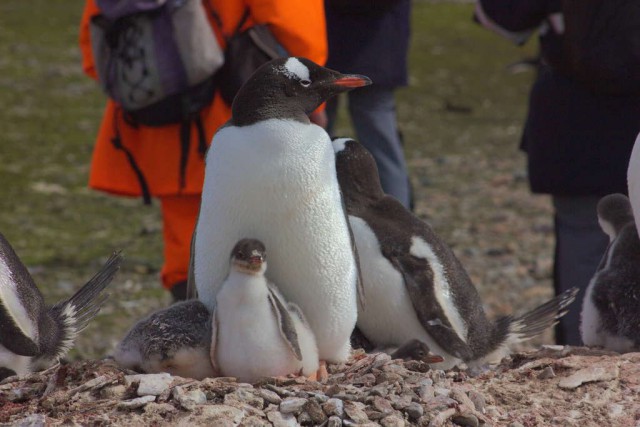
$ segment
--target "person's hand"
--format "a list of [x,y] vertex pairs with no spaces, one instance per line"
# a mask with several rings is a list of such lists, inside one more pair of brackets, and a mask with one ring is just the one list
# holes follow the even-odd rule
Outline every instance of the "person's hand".
[[328,120],[327,115],[325,110],[321,110],[323,111],[316,111],[312,112],[309,116],[311,122],[325,129],[327,129],[326,128],[328,124]]

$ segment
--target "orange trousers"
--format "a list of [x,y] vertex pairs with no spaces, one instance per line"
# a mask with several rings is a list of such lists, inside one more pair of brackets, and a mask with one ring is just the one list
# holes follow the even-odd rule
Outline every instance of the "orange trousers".
[[187,280],[190,260],[191,241],[200,206],[200,195],[182,195],[178,196],[164,196],[160,197],[161,210],[163,222],[164,262],[161,271],[161,279],[163,287],[169,290],[177,283]]

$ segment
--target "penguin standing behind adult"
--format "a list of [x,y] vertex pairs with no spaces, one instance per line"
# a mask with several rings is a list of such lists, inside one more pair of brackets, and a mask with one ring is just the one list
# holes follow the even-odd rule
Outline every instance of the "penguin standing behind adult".
[[640,240],[629,199],[621,194],[612,194],[602,198],[597,205],[598,220],[603,230],[610,238],[610,243],[597,270],[587,288],[583,302],[580,331],[583,343],[588,346],[601,346],[612,351],[625,352],[640,349]]
[[325,100],[339,93],[370,84],[370,80],[364,76],[344,75],[320,66],[304,58],[289,57],[274,60],[260,67],[240,90],[232,104],[232,119],[215,134],[206,158],[205,178],[200,212],[194,234],[190,279],[195,281],[198,298],[212,310],[216,295],[229,271],[228,255],[237,241],[246,236],[252,236],[262,241],[269,249],[270,259],[267,277],[279,286],[286,299],[295,303],[303,310],[315,335],[321,359],[331,362],[344,362],[350,354],[349,336],[355,325],[357,314],[358,270],[347,219],[344,211],[335,169],[335,159],[330,138],[324,129],[310,122],[308,116]]
[[167,308],[156,311],[138,322],[130,329],[116,348],[113,354],[114,359],[121,367],[144,373],[156,373],[165,372],[178,376],[200,380],[205,378],[218,376],[210,360],[211,328],[211,314],[204,304],[197,300],[189,300],[176,303]]
[[0,379],[12,375],[24,375],[33,371],[48,368],[65,355],[72,347],[76,337],[96,315],[107,298],[102,292],[111,281],[119,268],[122,257],[118,254],[113,254],[99,272],[95,275],[69,299],[47,307],[43,297],[26,268],[3,235],[0,232]]
[[295,304],[286,302],[276,287],[265,278],[267,267],[266,248],[261,241],[254,239],[241,239],[232,250],[230,273],[216,296],[216,306],[212,315],[211,360],[215,369],[225,376],[233,376],[244,382],[253,382],[263,377],[283,376],[293,374],[301,374],[309,376],[315,373],[319,367],[318,351],[313,334],[300,310]]
[[463,267],[450,249],[434,232],[430,227],[405,208],[395,198],[383,194],[373,157],[362,145],[351,139],[334,139],[337,173],[358,250],[365,289],[365,299],[358,317],[358,329],[376,346],[399,345],[414,339],[422,340],[434,353],[443,357],[444,361],[434,366],[441,369],[448,369],[463,362],[472,367],[496,360],[508,354],[510,344],[533,337],[554,324],[574,299],[577,289],[572,290],[553,299],[521,317],[503,317],[494,322],[487,320],[480,297]]

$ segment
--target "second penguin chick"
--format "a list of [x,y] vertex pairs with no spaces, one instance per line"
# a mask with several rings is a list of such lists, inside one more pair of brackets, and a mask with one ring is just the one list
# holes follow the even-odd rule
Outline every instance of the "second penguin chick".
[[186,378],[200,379],[217,376],[210,359],[211,317],[210,313],[204,304],[197,300],[190,300],[174,304],[167,308],[155,312],[134,325],[117,347],[114,353],[114,359],[122,367],[145,373],[156,373],[165,372]]
[[279,376],[302,373],[307,376],[317,371],[319,366],[318,351],[314,336],[299,308],[294,304],[286,302],[276,287],[267,280],[264,274],[267,267],[265,245],[256,239],[242,239],[234,247],[231,256],[230,272],[216,297],[216,304],[212,318],[211,359],[215,369],[220,371],[222,375],[235,377],[244,382],[253,382],[262,377]]

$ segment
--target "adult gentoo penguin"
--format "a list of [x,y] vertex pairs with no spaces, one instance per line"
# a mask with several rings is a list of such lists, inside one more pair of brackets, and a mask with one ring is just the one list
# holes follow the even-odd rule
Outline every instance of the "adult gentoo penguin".
[[204,378],[217,376],[210,359],[211,327],[211,314],[204,304],[197,300],[190,300],[174,304],[167,308],[154,312],[134,325],[118,345],[113,355],[114,359],[120,366],[140,372],[149,373],[167,372],[173,375],[200,380]]
[[216,296],[216,306],[212,318],[211,359],[216,370],[225,376],[232,376],[246,382],[253,382],[262,377],[281,376],[301,373],[308,376],[314,374],[319,368],[318,352],[313,334],[300,310],[295,304],[286,302],[276,287],[265,278],[265,272],[267,268],[266,251],[264,244],[257,239],[241,239],[232,250],[230,273]]
[[339,93],[370,84],[370,80],[362,76],[341,74],[318,65],[304,58],[291,57],[274,60],[260,67],[238,93],[233,103],[231,120],[216,133],[206,157],[205,178],[201,205],[192,247],[192,275],[199,299],[211,309],[229,269],[228,256],[237,241],[247,235],[261,240],[269,249],[270,259],[267,277],[276,284],[287,299],[297,304],[303,310],[316,337],[321,359],[331,362],[345,362],[350,352],[349,336],[356,323],[358,267],[335,173],[335,159],[330,139],[325,130],[309,121],[308,115],[327,99]]
[[121,256],[117,254],[112,255],[100,271],[69,299],[47,307],[43,297],[26,268],[22,263],[4,236],[0,234],[0,376],[22,375],[51,366],[64,356],[73,345],[76,335],[83,330],[99,311],[108,296],[101,293],[111,281],[119,268]]
[[510,344],[533,337],[555,323],[575,297],[576,289],[557,297],[519,318],[503,317],[492,323],[487,319],[480,297],[463,267],[450,249],[429,226],[406,209],[394,198],[383,193],[373,157],[362,145],[351,139],[335,139],[334,144],[338,177],[358,250],[365,291],[365,300],[358,318],[358,329],[376,346],[401,345],[413,339],[422,341],[435,353],[445,360],[434,367],[448,369],[462,362],[473,367],[506,355]]
[[612,194],[602,198],[597,205],[598,218],[603,230],[610,238],[610,243],[597,270],[587,288],[583,302],[581,317],[581,337],[586,346],[601,346],[614,351],[622,352],[640,350],[640,242],[629,199],[621,194]]

